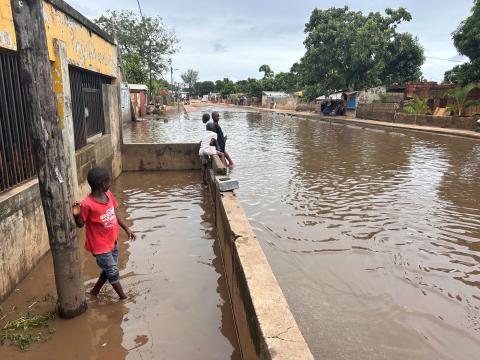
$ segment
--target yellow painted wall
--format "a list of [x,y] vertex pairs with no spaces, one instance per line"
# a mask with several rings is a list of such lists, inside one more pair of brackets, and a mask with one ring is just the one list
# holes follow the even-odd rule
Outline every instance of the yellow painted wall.
[[[43,3],[45,24],[50,58],[52,61],[56,61],[53,45],[54,38],[64,41],[67,46],[67,55],[70,64],[113,77],[117,77],[117,58],[116,47],[108,42],[85,27],[69,16],[64,14],[49,3],[45,1]],[[0,0],[0,46],[7,49],[16,50],[15,34],[13,24],[10,0]]]
[[0,0],[0,47],[12,50],[16,50],[16,44],[14,28],[11,7],[10,0]]

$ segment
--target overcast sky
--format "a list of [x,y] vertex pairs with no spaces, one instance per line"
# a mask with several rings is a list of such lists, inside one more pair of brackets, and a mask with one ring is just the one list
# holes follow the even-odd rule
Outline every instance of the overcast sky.
[[[200,80],[214,80],[226,77],[236,80],[260,76],[258,69],[261,64],[269,64],[274,72],[285,71],[304,54],[304,26],[314,8],[340,7],[346,5],[355,10],[370,11],[382,11],[387,7],[396,8],[402,5],[413,14],[413,20],[401,26],[401,31],[408,31],[418,37],[428,57],[465,61],[457,53],[451,39],[451,34],[463,19],[469,15],[474,0],[352,0],[348,1],[330,0],[315,1],[311,0],[265,0],[261,1],[255,0],[232,1],[224,0],[186,0],[180,1],[140,0],[144,15],[160,15],[167,26],[175,31],[180,41],[180,50],[174,58],[175,80],[179,80],[182,72],[191,67],[199,71]],[[127,9],[138,11],[137,0],[66,0],[69,4],[91,19],[95,18],[108,9]],[[423,68],[424,76],[430,80],[441,81],[444,72],[458,63],[428,58]]]

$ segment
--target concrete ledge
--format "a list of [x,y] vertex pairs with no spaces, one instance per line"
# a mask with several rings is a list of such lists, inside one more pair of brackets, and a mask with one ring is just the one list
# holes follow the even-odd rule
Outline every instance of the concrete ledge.
[[216,227],[223,263],[243,359],[299,359],[313,359],[311,352],[301,333],[284,296],[260,245],[240,204],[239,200],[233,192],[221,193],[216,189],[213,182],[213,171],[210,171],[210,188],[214,202]]
[[228,168],[224,165],[219,157],[220,156],[215,155],[213,156],[212,157],[212,168],[215,174],[220,175],[227,175],[228,173]]
[[0,196],[0,231],[2,235],[0,239],[0,301],[4,300],[15,287],[33,268],[38,262],[49,250],[48,236],[37,179],[35,179],[17,186]]
[[122,153],[123,171],[148,171],[171,170],[194,170],[201,169],[201,162],[198,154],[200,143],[172,143],[170,144],[126,144],[122,145]]

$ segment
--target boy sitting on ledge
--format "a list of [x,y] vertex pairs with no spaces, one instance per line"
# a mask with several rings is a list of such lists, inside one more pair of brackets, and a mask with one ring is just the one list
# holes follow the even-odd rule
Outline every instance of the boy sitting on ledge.
[[220,151],[217,139],[217,134],[215,131],[215,124],[212,122],[206,125],[207,130],[201,142],[199,151],[199,155],[201,159],[202,163],[203,177],[203,183],[206,184],[207,182],[207,171],[208,157],[214,155],[218,155],[222,161],[222,162],[226,167],[225,155]]

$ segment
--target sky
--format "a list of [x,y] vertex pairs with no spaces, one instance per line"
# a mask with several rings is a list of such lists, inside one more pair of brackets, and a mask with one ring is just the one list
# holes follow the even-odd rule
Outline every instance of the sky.
[[[250,77],[262,77],[257,68],[263,64],[268,64],[274,72],[289,71],[292,64],[300,59],[305,52],[303,42],[305,38],[304,27],[313,9],[348,6],[353,10],[382,12],[387,8],[405,7],[412,15],[412,21],[401,25],[399,30],[409,32],[418,37],[425,50],[426,62],[422,68],[424,76],[427,80],[441,81],[445,71],[467,59],[459,56],[452,42],[451,34],[465,18],[469,16],[474,0],[381,0],[352,0],[348,1],[330,0],[296,0],[291,1],[255,0],[232,1],[224,0],[185,0],[181,1],[139,0],[145,16],[161,16],[166,26],[175,32],[180,41],[178,53],[173,57],[174,81],[180,81],[180,74],[191,68],[199,71],[200,81],[222,79],[226,77],[236,81]],[[108,9],[117,10],[128,9],[138,12],[137,0],[67,0],[68,3],[88,18],[93,19],[101,15]],[[447,59],[461,62],[446,61],[437,59]]]

